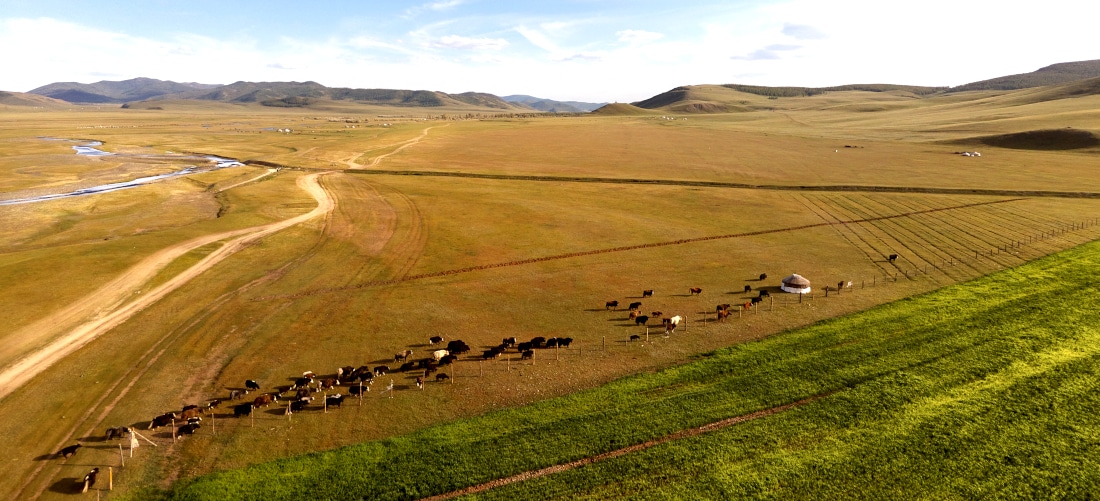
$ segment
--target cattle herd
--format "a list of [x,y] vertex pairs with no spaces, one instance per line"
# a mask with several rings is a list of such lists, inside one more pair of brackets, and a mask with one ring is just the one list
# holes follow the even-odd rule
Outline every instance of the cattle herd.
[[[319,376],[311,370],[293,378],[293,384],[273,387],[271,391],[260,393],[248,401],[246,396],[253,392],[261,392],[262,386],[254,379],[245,380],[242,388],[229,388],[226,401],[246,400],[232,406],[232,415],[237,418],[251,416],[255,410],[272,405],[281,400],[287,401],[287,414],[314,409],[340,407],[346,397],[340,393],[327,393],[342,385],[348,388],[348,394],[361,398],[368,392],[375,378],[392,372],[417,373],[416,386],[422,389],[432,373],[436,382],[451,381],[451,375],[438,372],[440,368],[454,363],[462,355],[471,351],[470,346],[461,340],[452,340],[442,348],[430,351],[429,356],[415,360],[409,360],[414,351],[406,349],[393,355],[393,364],[402,364],[392,371],[388,365],[339,367],[331,376]],[[199,431],[203,416],[211,414],[223,403],[223,398],[208,400],[204,405],[186,405],[181,410],[163,413],[152,418],[146,428],[150,430],[171,426],[176,440]],[[503,338],[501,343],[482,352],[481,360],[497,359],[512,349],[520,355],[520,360],[532,360],[537,349],[570,347],[574,338],[537,336],[526,342],[519,342],[516,337]],[[635,324],[644,326],[652,319],[660,319],[667,335],[672,334],[685,318],[679,315],[665,317],[661,311],[654,311],[647,315],[641,313],[642,301],[629,302],[630,318]],[[119,426],[106,429],[105,440],[120,439],[133,432],[130,427]],[[56,454],[63,458],[72,457],[82,445],[78,443],[64,448]],[[730,304],[719,304],[716,309],[719,320],[729,317]],[[428,346],[442,345],[445,340],[441,335],[428,338]],[[761,289],[746,307],[756,303],[769,294]],[[619,300],[606,301],[606,310],[618,309]],[[702,288],[691,287],[688,295],[702,294]],[[642,290],[642,298],[653,297],[654,290]],[[631,335],[627,342],[641,339],[640,335]],[[94,483],[94,471],[88,483]],[[386,390],[393,390],[392,380]],[[760,274],[760,280],[764,280],[767,274]],[[323,393],[319,399],[315,393]],[[746,286],[747,293],[752,287]]]

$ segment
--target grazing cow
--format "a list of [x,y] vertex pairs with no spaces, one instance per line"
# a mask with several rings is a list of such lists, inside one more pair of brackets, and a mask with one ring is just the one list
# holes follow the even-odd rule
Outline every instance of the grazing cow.
[[364,394],[370,391],[370,386],[361,386],[355,385],[357,386],[349,386],[349,394],[354,395],[359,395]]
[[[441,358],[439,362],[440,365],[450,365],[459,358],[456,355],[450,354]],[[499,354],[505,351],[499,347],[490,350]]]
[[471,349],[466,343],[461,340],[453,340],[448,343],[446,350],[453,354],[460,354],[469,352]]
[[542,348],[546,340],[545,337],[538,336],[531,339],[530,343],[533,348]]
[[190,405],[185,407],[179,416],[179,420],[187,420],[192,418],[197,417],[201,414],[201,410],[196,406]]
[[513,347],[516,345],[517,341],[516,337],[511,337],[507,338],[502,339],[502,345],[506,346],[507,347]]
[[663,314],[663,312],[659,311],[652,311],[650,315],[651,318],[661,318]]
[[400,366],[398,370],[398,371],[403,372],[407,372],[416,368],[416,362],[406,362]]
[[437,350],[433,352],[432,351],[432,356],[433,360],[437,362],[439,361],[444,357],[450,354],[447,350]]
[[534,351],[532,350],[526,350],[528,351],[524,351],[521,355],[521,360],[533,359],[534,355]]
[[682,317],[678,315],[668,318],[664,319],[663,323],[666,330],[666,334],[673,332],[677,327],[682,318]]
[[105,434],[105,440],[111,440],[115,438],[122,438],[126,434],[131,432],[130,428],[123,426],[108,428]]
[[423,389],[424,383],[424,378],[422,377],[417,377],[416,380],[416,385],[419,389]]
[[654,296],[653,295],[653,290],[643,290],[642,295],[643,298],[650,297]]
[[355,379],[355,372],[354,367],[350,366],[345,366],[337,369],[337,378],[343,381],[349,381]]
[[150,423],[147,429],[154,430],[161,427],[170,425],[175,419],[179,419],[177,415],[173,413],[167,413],[162,415],[156,416]]
[[548,348],[554,348],[558,347],[559,341],[559,339],[555,337],[550,337],[546,342],[545,347]]
[[728,304],[718,304],[716,307],[716,312],[719,312],[724,310],[728,310],[731,306],[731,304],[726,303]]
[[518,343],[516,347],[518,351],[522,353],[523,352],[530,350],[534,347],[531,342],[521,342],[523,343]]
[[761,273],[759,276],[759,281],[762,281],[767,279],[767,274],[765,273]]
[[899,255],[897,254],[890,254],[888,257],[889,262],[893,263],[894,262],[899,258]]
[[645,325],[650,317],[643,315],[640,316],[638,316],[635,320],[635,324],[638,325]]
[[429,338],[429,345],[434,345],[434,344],[443,342],[443,337],[439,336],[433,336]]
[[278,399],[278,395],[265,394],[259,396],[255,398],[252,405],[256,408],[265,407],[263,406],[269,405]]
[[751,305],[755,305],[763,301],[761,297],[754,297],[750,299],[750,301]]
[[333,395],[328,395],[325,400],[327,407],[340,407],[345,397],[344,395],[340,394],[335,394]]
[[636,334],[630,336],[628,342],[631,342],[636,341],[641,339],[641,336]]
[[751,285],[745,285],[744,288],[744,293],[748,293],[752,291],[752,289]]
[[335,386],[340,384],[339,380],[332,378],[325,378],[321,383],[321,388],[326,390],[331,389]]
[[844,281],[840,281],[839,283],[838,281],[837,289],[838,291],[843,288],[845,283]]
[[295,398],[301,398],[310,397],[314,391],[312,388],[308,387],[297,389],[295,394]]
[[694,287],[689,289],[689,291],[690,295],[701,294],[702,290],[701,288]]
[[[292,401],[290,405],[290,413],[296,412],[304,411],[309,402],[309,400],[305,400],[299,399],[301,400]],[[306,398],[312,398],[311,396]]]
[[749,302],[746,302],[741,306],[745,309],[749,309],[751,308],[753,303]]
[[368,366],[364,365],[356,369],[355,374],[356,378],[363,382],[369,383],[373,381],[374,374],[372,369]]
[[251,414],[253,410],[253,405],[250,403],[237,404],[239,405],[234,406],[234,416],[237,417],[247,416]]
[[398,357],[400,357],[400,361],[404,362],[405,361],[413,354],[413,350],[403,350],[403,351],[397,354],[395,354],[395,362],[398,361]]
[[725,321],[726,318],[728,318],[731,312],[728,310],[721,310],[717,312],[718,320],[721,321]]
[[193,424],[186,424],[180,427],[176,431],[176,438],[179,439],[186,435],[190,435],[194,433],[198,429],[201,427],[197,422]]
[[635,310],[631,310],[629,313],[628,318],[629,320],[633,320],[637,318],[637,317],[642,314],[640,312]]
[[767,290],[759,290],[758,295],[758,297],[770,297],[770,292]]
[[187,419],[187,424],[196,424],[201,422],[202,418],[200,417],[193,417]]
[[448,375],[444,373],[440,373],[435,376],[436,382],[441,382],[450,379],[449,375]]
[[94,487],[99,470],[99,467],[95,467],[87,474],[86,474],[83,480],[83,486],[82,493],[86,492],[90,489]]
[[432,365],[433,365],[434,361],[433,360],[429,358],[425,358],[418,361],[417,366],[420,369],[424,369]]
[[378,366],[376,366],[373,370],[375,376],[382,376],[386,374],[390,370],[388,366],[382,365]]
[[243,394],[245,393],[240,390],[234,389],[230,391],[229,398],[230,400],[234,400],[242,398]]
[[246,379],[245,384],[246,389],[245,394],[252,390],[259,390],[260,388],[259,384],[254,380],[247,380]]
[[80,444],[76,444],[74,445],[68,446],[62,449],[57,454],[66,459],[75,455],[76,451],[83,446]]
[[290,387],[290,390],[295,390],[299,388],[305,387],[309,385],[313,382],[313,379],[308,377],[302,377],[296,379],[293,386]]
[[639,310],[642,304],[641,302],[633,302],[629,304],[629,309],[632,310]]
[[499,356],[499,353],[495,350],[485,350],[483,353],[483,360],[487,360],[495,358]]
[[424,377],[426,377],[433,373],[437,372],[438,371],[438,367],[434,365],[430,365],[424,369]]
[[573,342],[573,338],[567,337],[565,338],[558,338],[558,346],[568,348],[571,344]]
[[616,311],[619,304],[619,301],[615,300],[611,301],[607,301],[606,304],[605,309],[616,309]]
[[214,399],[209,401],[203,410],[203,413],[211,413],[223,402],[219,399]]

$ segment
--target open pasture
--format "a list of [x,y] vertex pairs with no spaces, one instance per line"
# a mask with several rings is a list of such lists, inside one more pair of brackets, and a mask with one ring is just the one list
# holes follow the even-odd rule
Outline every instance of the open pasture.
[[[362,166],[393,152],[366,172],[322,174],[320,184],[336,203],[331,213],[258,240],[134,316],[0,402],[0,436],[16,447],[17,472],[0,480],[0,490],[29,498],[63,498],[58,486],[89,464],[115,464],[118,444],[98,439],[107,426],[137,425],[140,433],[154,414],[221,397],[253,378],[268,392],[308,370],[330,377],[340,365],[393,365],[393,354],[409,348],[422,359],[430,336],[465,340],[474,350],[443,370],[451,379],[417,388],[411,371],[379,377],[370,393],[326,414],[317,406],[289,417],[276,405],[255,412],[255,426],[223,406],[216,414],[217,435],[204,424],[198,435],[175,442],[164,431],[146,434],[161,446],[138,449],[115,484],[126,492],[211,472],[415,431],[431,425],[575,392],[630,374],[673,366],[698,355],[1013,266],[1100,237],[1095,219],[1100,201],[1084,198],[756,190],[707,187],[392,175],[380,169],[738,182],[765,179],[777,184],[829,184],[853,175],[845,184],[1013,189],[1090,190],[1089,153],[1019,153],[1049,160],[1040,166],[1016,158],[991,162],[1004,176],[970,170],[957,185],[942,176],[960,170],[947,162],[995,159],[956,158],[944,145],[867,139],[861,149],[833,151],[847,142],[798,135],[798,127],[753,127],[750,122],[773,118],[733,115],[663,124],[638,118],[407,122],[380,129],[344,129],[344,123],[264,110],[238,116],[220,109],[195,114],[123,110],[74,113],[35,129],[35,134],[67,137],[88,120],[131,127],[92,129],[109,147],[191,151],[317,168]],[[288,169],[238,187],[266,170],[253,167],[209,173],[130,190],[0,213],[16,229],[0,258],[0,294],[14,301],[35,297],[9,316],[27,326],[147,255],[194,236],[250,227],[307,213],[316,203],[294,185],[302,173]],[[537,350],[532,361],[515,352],[482,362],[482,351],[509,337],[573,337],[570,348]],[[620,310],[605,309],[608,300],[643,301],[642,311],[684,316],[684,323],[668,338],[654,319],[649,333]],[[779,280],[793,271],[811,278],[818,292],[810,299],[776,294]],[[715,304],[747,302],[763,285],[774,298],[721,323],[715,321]],[[184,255],[151,278],[162,282],[219,247],[215,242]],[[46,455],[79,439],[86,445],[77,461],[61,462]],[[254,130],[280,123],[308,132],[288,135]],[[924,152],[929,162],[891,164],[887,159]],[[870,155],[850,163],[827,160],[833,155]],[[653,298],[639,298],[643,289],[655,289]],[[854,285],[835,294],[838,281]],[[392,380],[395,392],[380,393]]]

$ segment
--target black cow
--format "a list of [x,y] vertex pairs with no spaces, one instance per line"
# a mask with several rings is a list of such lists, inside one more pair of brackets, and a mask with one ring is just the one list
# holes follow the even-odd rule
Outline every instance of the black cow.
[[357,385],[355,386],[349,386],[349,394],[354,395],[358,395],[368,393],[370,390],[370,386],[363,386],[361,387]]
[[471,349],[468,344],[461,340],[453,340],[448,343],[446,350],[453,354],[460,354],[469,352]]
[[844,287],[845,283],[844,281],[840,281],[839,283],[838,281],[837,289],[838,291],[842,289]]
[[761,273],[759,276],[759,280],[762,281],[767,279],[767,274],[765,273]]
[[483,353],[483,359],[486,360],[492,359],[497,357],[500,354],[495,350],[485,350]]
[[443,337],[439,336],[433,336],[429,338],[429,345],[434,345],[434,344],[443,342]]
[[538,336],[531,339],[530,343],[533,348],[542,348],[546,340],[545,337]]
[[526,350],[528,351],[524,351],[521,355],[521,360],[533,359],[534,355],[534,351],[532,350]]
[[629,304],[629,309],[632,310],[639,310],[642,304],[641,302],[633,302]]
[[558,346],[568,348],[571,344],[573,342],[573,338],[565,337],[567,338],[559,338],[558,341]]
[[259,390],[260,388],[259,384],[254,380],[246,380],[245,382],[246,392],[252,390]]
[[728,310],[731,306],[731,304],[718,304],[716,307],[716,312],[720,312],[726,310]]
[[528,342],[521,342],[516,345],[517,351],[522,352],[527,351],[532,349],[533,347],[532,343]]
[[301,398],[295,401],[291,402],[290,406],[291,412],[299,412],[305,410],[307,405],[313,401],[313,397],[304,397],[306,398]]
[[744,288],[744,293],[748,293],[752,291],[752,289],[751,285],[745,285]]
[[[443,357],[439,360],[439,365],[449,365],[458,359],[457,355],[450,354]],[[504,350],[498,347],[491,350],[497,352],[498,354],[503,353]]]
[[770,292],[766,290],[759,290],[758,297],[762,297],[760,298],[766,297],[770,297]]
[[390,370],[388,366],[382,365],[374,367],[374,375],[377,376],[382,376],[386,374]]
[[176,438],[179,439],[186,435],[190,435],[194,433],[200,426],[197,422],[192,424],[186,424],[178,428],[176,432]]
[[234,406],[234,416],[237,417],[248,416],[252,413],[253,409],[253,405],[250,403],[237,404],[239,405]]
[[654,296],[653,295],[653,290],[643,290],[642,295],[643,298],[650,297]]
[[631,335],[628,341],[629,342],[631,342],[636,341],[641,339],[641,336],[636,334],[635,335]]
[[643,315],[642,316],[638,316],[635,320],[635,324],[638,325],[645,325],[650,317]]
[[311,384],[314,380],[310,377],[300,377],[295,380],[294,385],[289,389],[294,390],[300,388],[305,387]]
[[506,346],[507,347],[513,347],[516,345],[517,341],[516,337],[511,337],[507,338],[502,339],[502,345]]
[[80,444],[76,444],[74,445],[68,446],[62,449],[57,454],[66,459],[75,455],[76,451],[83,446]]
[[173,413],[167,413],[162,415],[156,416],[150,423],[147,429],[153,430],[157,429],[157,428],[170,425],[175,419],[179,419],[177,415]]
[[417,363],[415,362],[406,362],[400,366],[398,370],[398,371],[403,372],[407,372],[416,368]]
[[618,305],[619,305],[619,301],[615,300],[611,301],[607,301],[606,304],[605,309],[617,309]]
[[437,382],[441,382],[450,379],[449,375],[448,375],[444,373],[438,373],[435,378]]
[[896,261],[899,257],[899,255],[897,254],[891,254],[888,256],[888,260],[892,263]]
[[345,397],[344,395],[340,394],[333,395],[328,395],[325,400],[327,406],[331,407],[333,406],[340,407]]
[[754,305],[758,304],[758,303],[762,302],[762,298],[760,297],[754,297],[750,299],[751,304]]
[[558,345],[558,338],[554,337],[550,337],[546,342],[545,347],[548,348],[556,348]]
[[105,435],[105,440],[111,440],[115,438],[122,438],[126,434],[131,432],[130,428],[124,426],[107,428]]

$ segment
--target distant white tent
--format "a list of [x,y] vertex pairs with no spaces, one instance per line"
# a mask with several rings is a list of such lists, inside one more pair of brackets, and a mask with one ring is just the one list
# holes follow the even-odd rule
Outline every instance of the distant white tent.
[[787,277],[782,280],[781,290],[790,293],[807,293],[811,292],[811,284],[809,280],[797,274],[793,274]]

